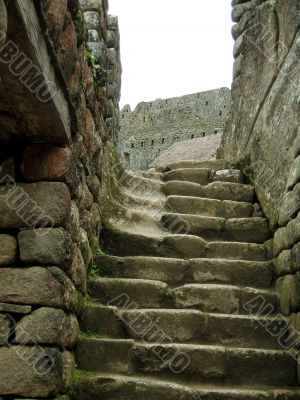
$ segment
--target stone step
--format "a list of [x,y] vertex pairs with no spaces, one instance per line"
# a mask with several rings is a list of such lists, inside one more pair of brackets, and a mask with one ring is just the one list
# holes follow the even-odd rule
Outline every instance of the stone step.
[[277,293],[265,290],[250,288],[241,288],[237,286],[210,284],[188,284],[171,290],[175,309],[196,309],[201,311],[210,313],[233,314],[250,314],[255,315],[274,314],[279,311],[279,301]]
[[124,307],[138,308],[158,308],[167,306],[168,307],[172,306],[171,292],[169,293],[168,285],[164,283],[156,281],[135,279],[98,278],[88,280],[88,291],[91,297],[99,301],[104,305],[111,305],[115,306],[120,304]]
[[162,189],[167,196],[173,195],[182,196],[188,196],[206,198],[224,200],[241,201],[239,202],[253,203],[254,197],[254,190],[253,186],[234,183],[222,182],[214,182],[209,184],[205,186],[200,185],[196,183],[179,181],[171,181],[163,184]]
[[281,349],[277,336],[272,333],[274,328],[277,333],[287,331],[287,322],[284,318],[276,317],[260,317],[244,315],[210,314],[195,310],[146,309],[125,311],[116,307],[106,307],[95,304],[89,304],[84,307],[80,321],[81,329],[85,332],[93,332],[114,338],[143,340],[143,342],[154,342],[163,335],[168,337],[175,343],[186,343],[218,345],[247,348]]
[[281,388],[274,389],[269,387],[255,389],[255,387],[249,388],[217,386],[213,387],[201,386],[191,386],[164,381],[158,378],[154,379],[149,379],[136,376],[128,376],[101,374],[81,373],[80,376],[74,384],[72,390],[74,394],[74,399],[87,400],[99,400],[99,398],[106,400],[205,400],[299,400],[300,396],[300,390],[296,388]]
[[[193,309],[211,313],[238,314],[246,314],[250,312],[255,315],[259,313],[263,314],[268,313],[273,314],[278,311],[279,304],[278,297],[276,293],[265,290],[250,288],[241,288],[237,286],[210,284],[188,284],[172,289],[164,283],[156,281],[135,279],[99,278],[94,278],[89,281],[88,287],[90,296],[100,302],[104,305],[120,307],[124,309],[161,308]],[[264,302],[270,306],[263,309],[261,299],[264,299]]]
[[171,233],[177,229],[181,229],[183,222],[186,230],[186,234],[199,236],[208,241],[217,240],[224,240],[240,242],[257,243],[263,243],[272,237],[269,227],[268,221],[264,218],[242,218],[225,220],[224,218],[203,216],[187,214],[171,213],[166,213],[161,216],[161,221],[165,229],[166,229]]
[[219,170],[223,170],[229,167],[229,163],[227,161],[223,160],[204,160],[200,161],[190,160],[184,160],[176,162],[165,165],[167,166],[160,168],[165,171],[170,171],[179,169],[184,168],[207,168],[215,171]]
[[132,231],[110,230],[104,230],[102,234],[102,247],[111,255],[124,257],[127,256],[145,256],[156,257],[179,258],[187,259],[192,258],[211,258],[234,259],[254,261],[266,261],[268,258],[268,253],[266,247],[262,244],[231,242],[207,242],[203,239],[197,236],[182,234],[184,235],[168,235],[164,237],[157,237],[136,233]]
[[184,181],[196,183],[202,185],[207,185],[209,181],[211,170],[207,168],[181,168],[164,173],[162,179],[164,182],[175,181]]
[[243,174],[240,170],[231,168],[232,169],[227,169],[215,171],[210,177],[210,180],[216,182],[216,181],[223,182],[240,183],[244,183],[244,178]]
[[166,210],[172,212],[185,214],[204,215],[202,216],[221,217],[226,219],[233,218],[247,218],[252,217],[253,212],[253,208],[252,204],[227,200],[208,199],[206,198],[186,196],[178,196],[174,195],[167,198]]
[[206,346],[190,344],[175,344],[155,343],[149,344],[135,343],[131,340],[102,339],[92,338],[81,338],[78,343],[76,353],[77,363],[80,369],[96,372],[127,374],[146,374],[148,378],[157,376],[161,379],[169,379],[178,383],[191,379],[196,380],[198,385],[203,384],[242,385],[281,385],[292,386],[297,384],[297,363],[292,354],[283,351],[246,349],[217,346]]
[[99,256],[95,258],[95,264],[99,266],[102,276],[118,278],[156,280],[174,285],[185,283],[218,283],[257,287],[269,287],[272,285],[273,273],[273,266],[272,262],[245,261],[235,260],[211,259],[193,259],[187,260],[156,257],[129,257]]

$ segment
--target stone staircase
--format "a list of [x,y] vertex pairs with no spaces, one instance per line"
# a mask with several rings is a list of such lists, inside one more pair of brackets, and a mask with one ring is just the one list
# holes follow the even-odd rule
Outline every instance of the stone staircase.
[[287,323],[279,312],[279,301],[274,288],[270,233],[267,222],[255,201],[254,188],[243,183],[241,171],[231,169],[221,160],[203,162],[180,162],[168,166],[161,171],[130,175],[126,172],[121,184],[124,195],[115,200],[115,211],[106,222],[102,246],[109,255],[101,255],[95,260],[101,274],[89,280],[90,301],[86,304],[81,317],[82,336],[77,347],[77,360],[78,368],[74,381],[73,398],[83,400],[233,400],[300,399],[296,352],[284,351],[276,333],[287,329]]

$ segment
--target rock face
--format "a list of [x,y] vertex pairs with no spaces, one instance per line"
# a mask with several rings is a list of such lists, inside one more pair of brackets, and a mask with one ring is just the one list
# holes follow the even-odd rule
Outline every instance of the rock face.
[[226,126],[220,150],[219,157],[227,159],[242,166],[246,174],[254,184],[265,213],[274,225],[278,223],[281,204],[284,195],[292,183],[298,180],[298,171],[294,159],[299,153],[298,136],[299,118],[298,107],[299,95],[298,74],[300,66],[299,59],[299,2],[295,0],[280,0],[272,1],[247,1],[242,4],[234,2],[233,17],[236,23],[233,28],[233,36],[236,41],[234,50],[235,64],[234,79],[232,87],[232,107],[231,114]]
[[[257,216],[253,187],[243,184],[244,178],[240,170],[229,168],[224,160],[185,161],[166,165],[148,173],[126,173],[127,179],[116,184],[119,190],[117,197],[110,197],[112,213],[103,220],[105,230],[102,238],[104,248],[111,255],[100,255],[94,260],[101,273],[89,279],[88,290],[92,300],[83,309],[80,322],[83,333],[75,350],[79,371],[73,386],[74,398],[85,400],[107,398],[136,400],[141,399],[238,399],[275,399],[279,393],[286,399],[296,398],[300,393],[297,387],[297,360],[293,355],[293,344],[284,342],[289,333],[288,322],[281,313],[288,315],[289,310],[300,310],[299,273],[284,280],[292,283],[293,290],[285,301],[280,300],[273,286],[274,272],[269,249],[271,234],[266,218]],[[296,313],[293,319],[294,326],[300,325]],[[285,283],[276,289],[286,292]],[[180,229],[184,222],[184,234]],[[280,339],[285,346],[283,351]]]
[[[225,121],[229,111],[231,98],[229,89],[225,88],[169,99],[158,99],[152,102],[144,102],[139,104],[134,111],[131,111],[130,106],[125,106],[120,113],[120,130],[118,144],[119,153],[124,166],[131,170],[140,170],[147,169],[152,162],[164,151],[168,149],[175,144],[186,146],[185,141],[222,133],[224,128]],[[185,159],[184,152],[176,152],[177,160],[181,160]],[[204,152],[202,159],[209,159],[210,153]],[[200,156],[195,152],[196,159],[201,159],[201,151]],[[200,141],[195,142],[200,145]],[[189,159],[192,159],[192,153]],[[167,160],[170,162],[174,160]]]

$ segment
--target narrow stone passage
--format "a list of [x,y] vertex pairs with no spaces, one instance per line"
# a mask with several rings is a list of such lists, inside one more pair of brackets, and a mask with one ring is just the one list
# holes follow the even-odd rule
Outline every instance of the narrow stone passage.
[[121,183],[125,199],[115,199],[115,211],[106,222],[102,245],[105,253],[98,256],[96,260],[98,274],[91,278],[88,285],[90,298],[81,316],[82,335],[77,346],[77,370],[73,389],[74,399],[89,400],[159,400],[227,400],[300,399],[300,392],[297,388],[297,359],[292,351],[286,351],[278,339],[278,332],[288,331],[287,323],[280,313],[279,300],[273,285],[273,267],[268,224],[255,200],[254,187],[245,184],[241,171],[231,168],[222,160],[203,162],[177,162],[158,171],[135,174],[126,173]]

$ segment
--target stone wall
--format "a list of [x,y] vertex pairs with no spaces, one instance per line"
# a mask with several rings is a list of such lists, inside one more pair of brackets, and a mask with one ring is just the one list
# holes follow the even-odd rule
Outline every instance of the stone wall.
[[258,197],[275,233],[273,249],[275,259],[274,263],[277,276],[277,288],[280,295],[282,313],[289,317],[293,326],[298,330],[300,329],[300,216],[299,212],[300,208],[300,141],[299,137],[300,63],[299,55],[300,47],[300,4],[298,0],[257,0],[247,1],[233,0],[233,19],[236,23],[233,28],[233,35],[236,40],[234,50],[234,79],[232,89],[232,111],[225,130],[219,156],[241,165],[245,173],[254,184]]
[[230,91],[226,88],[222,88],[214,90],[170,99],[158,99],[152,102],[141,102],[133,112],[128,105],[123,108],[120,113],[120,129],[118,145],[119,153],[125,167],[132,170],[147,169],[151,162],[159,155],[161,151],[168,149],[173,143],[206,136],[223,132],[225,121],[229,110],[230,102]]
[[234,0],[233,18],[236,23],[233,28],[233,35],[235,39],[234,54],[235,59],[234,68],[234,79],[232,87],[232,112],[227,124],[219,156],[224,157],[247,168],[246,172],[256,184],[258,195],[267,215],[270,219],[273,226],[278,225],[280,205],[282,198],[287,190],[288,175],[294,160],[300,150],[296,140],[299,127],[298,105],[300,92],[299,85],[299,48],[300,38],[299,25],[300,21],[299,12],[300,5],[298,0],[288,0],[264,1],[260,0],[244,1]]
[[77,318],[86,294],[87,277],[99,245],[101,226],[102,169],[105,149],[115,143],[119,119],[120,73],[119,33],[117,19],[108,15],[108,4],[106,0],[82,0],[81,5],[75,0],[45,0],[38,2],[23,0],[8,2],[0,1],[0,130],[0,339],[0,395],[4,399],[53,397],[67,400],[75,362],[72,352],[79,332]]

